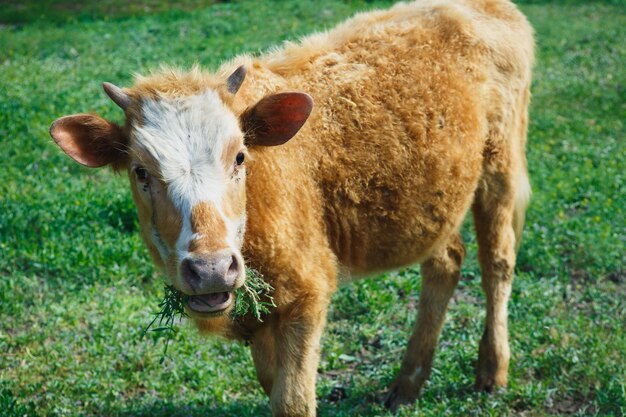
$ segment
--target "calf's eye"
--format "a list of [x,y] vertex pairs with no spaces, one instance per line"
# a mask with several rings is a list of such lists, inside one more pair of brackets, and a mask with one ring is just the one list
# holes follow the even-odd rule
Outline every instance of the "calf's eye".
[[135,174],[136,174],[138,180],[142,182],[146,182],[147,181],[149,177],[149,173],[148,172],[145,168],[141,167],[137,167],[135,170]]
[[245,157],[243,152],[241,152],[237,154],[236,159],[236,164],[239,165],[243,164]]

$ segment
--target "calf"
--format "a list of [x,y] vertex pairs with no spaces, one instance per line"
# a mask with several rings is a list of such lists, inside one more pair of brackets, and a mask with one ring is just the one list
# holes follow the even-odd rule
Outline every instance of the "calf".
[[[449,300],[457,284],[465,251],[458,231],[469,208],[473,212],[487,308],[485,328],[479,350],[476,386],[486,390],[506,385],[510,353],[507,337],[507,305],[524,216],[530,193],[526,169],[525,148],[533,43],[532,30],[523,15],[508,0],[425,0],[358,15],[330,31],[316,34],[256,58],[241,56],[223,65],[217,72],[162,70],[147,77],[138,77],[133,87],[122,89],[105,82],[104,91],[126,113],[123,127],[94,115],[78,114],[60,118],[51,125],[51,136],[70,157],[88,167],[110,166],[127,171],[144,239],[155,262],[165,270],[167,282],[188,296],[187,312],[200,330],[250,342],[259,380],[276,416],[314,416],[316,411],[315,382],[322,333],[330,298],[340,282],[420,263],[423,282],[418,317],[399,372],[385,402],[392,409],[415,400],[428,376]],[[233,321],[228,313],[234,304],[234,291],[245,282],[245,265],[257,269],[274,288],[276,307],[262,323],[246,317]]]

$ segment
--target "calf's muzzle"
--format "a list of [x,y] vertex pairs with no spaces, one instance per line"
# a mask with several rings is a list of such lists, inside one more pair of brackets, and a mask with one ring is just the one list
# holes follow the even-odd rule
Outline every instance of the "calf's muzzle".
[[230,292],[236,289],[235,286],[242,272],[243,266],[239,256],[228,249],[211,254],[191,255],[185,258],[181,263],[181,278],[183,282],[191,291],[193,295],[226,292]]

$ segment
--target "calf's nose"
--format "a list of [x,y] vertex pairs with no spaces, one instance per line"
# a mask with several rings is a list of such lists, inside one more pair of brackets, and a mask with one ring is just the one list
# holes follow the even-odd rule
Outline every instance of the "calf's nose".
[[232,290],[238,277],[240,276],[241,267],[236,255],[231,253],[225,254],[186,257],[181,264],[181,273],[183,281],[192,289],[195,294],[202,294],[218,292],[228,292]]

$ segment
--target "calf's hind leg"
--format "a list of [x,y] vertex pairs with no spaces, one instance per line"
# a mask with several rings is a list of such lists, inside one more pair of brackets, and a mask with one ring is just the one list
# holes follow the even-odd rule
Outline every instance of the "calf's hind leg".
[[500,177],[500,181],[491,181],[486,188],[497,193],[497,197],[486,196],[483,189],[478,190],[473,208],[474,220],[479,248],[478,252],[482,278],[482,287],[486,296],[486,315],[485,328],[480,344],[476,380],[476,389],[490,391],[494,388],[506,386],[507,382],[510,353],[508,341],[507,306],[511,291],[516,253],[516,238],[514,228],[514,216],[523,216],[523,207],[516,207],[514,195],[514,185]]
[[435,348],[444,323],[447,306],[460,277],[460,270],[465,254],[465,250],[459,234],[455,234],[449,240],[447,244],[443,246],[421,265],[422,275],[422,292],[420,296],[418,316],[398,375],[393,383],[385,400],[385,405],[395,412],[399,405],[411,403],[417,398],[423,385],[430,375]]

